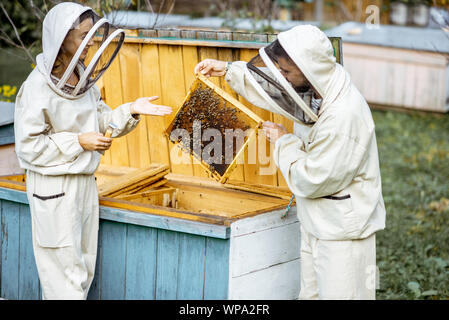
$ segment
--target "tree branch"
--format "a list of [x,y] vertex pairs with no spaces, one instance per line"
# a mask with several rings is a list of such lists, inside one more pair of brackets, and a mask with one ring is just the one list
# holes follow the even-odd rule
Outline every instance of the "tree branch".
[[153,23],[152,29],[154,29],[156,25],[160,14],[165,3],[165,0],[162,0],[162,1],[159,6],[158,12],[155,18],[154,25]]
[[337,0],[337,2],[342,13],[343,13],[347,20],[352,21],[353,19],[352,15],[351,15],[346,6],[343,2],[342,0]]
[[23,57],[22,55],[18,55],[14,53],[12,53],[6,49],[0,47],[0,51],[2,51],[6,53],[6,54],[15,57],[13,58],[18,58],[25,61],[27,61],[30,59],[27,57]]
[[45,16],[45,14],[35,5],[33,0],[29,0],[29,3],[33,13],[36,17],[38,20],[42,22]]
[[[13,28],[16,36],[19,42],[20,46],[25,52],[33,64],[37,64],[35,60],[28,49],[26,48],[21,39],[17,29],[14,23],[11,19],[7,12],[2,3],[0,3],[0,7],[7,18],[9,22]],[[17,43],[16,46],[18,46]]]

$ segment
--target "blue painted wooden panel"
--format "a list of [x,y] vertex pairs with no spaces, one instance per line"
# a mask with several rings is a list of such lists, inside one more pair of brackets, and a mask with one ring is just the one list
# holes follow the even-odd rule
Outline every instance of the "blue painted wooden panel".
[[206,238],[204,237],[182,233],[179,234],[179,252],[177,280],[177,299],[194,299],[199,300],[203,298],[204,269],[205,265],[205,249]]
[[127,225],[118,222],[104,221],[102,225],[102,239],[101,262],[101,290],[100,288],[101,299],[125,299],[125,279],[126,251],[126,237]]
[[227,299],[228,295],[229,264],[229,241],[215,238],[207,238],[206,245],[206,259],[205,268],[204,291],[204,299],[217,299],[215,300]]
[[29,207],[20,203],[16,203],[5,200],[0,200],[1,216],[1,248],[0,252],[1,260],[0,268],[1,278],[0,284],[1,284],[0,296],[7,299],[35,300],[40,298],[40,287],[38,275],[33,253],[31,229],[31,219]]
[[26,192],[10,189],[1,187],[0,190],[0,199],[3,200],[7,200],[11,201],[15,203],[19,203],[28,204],[28,200],[27,197]]
[[[230,237],[230,230],[229,226],[211,224],[177,218],[169,217],[161,215],[154,215],[138,212],[114,208],[102,206],[100,206],[100,218],[102,219],[137,225],[144,226],[173,231],[182,232],[204,236],[226,239]],[[2,196],[2,191],[0,187],[0,199]]]
[[2,253],[3,241],[3,230],[4,226],[3,219],[3,213],[2,206],[3,200],[0,200],[0,298],[3,290],[2,287],[2,261],[3,257]]
[[2,201],[1,204],[2,214],[1,245],[2,249],[1,266],[1,289],[0,296],[7,299],[11,299],[15,300],[19,298],[19,267],[20,231],[19,214],[20,208],[19,204],[8,201]]
[[176,299],[178,266],[179,244],[179,233],[165,230],[158,230],[157,266],[156,287],[156,299]]
[[134,225],[128,225],[127,244],[126,275],[126,299],[140,300],[143,299],[155,299],[156,271],[157,239],[157,229]]
[[103,223],[106,221],[100,220],[99,225],[97,255],[94,278],[90,287],[87,299],[90,300],[100,300],[101,298],[101,281],[102,273],[101,275],[102,257],[102,245]]
[[[226,299],[228,284],[229,240],[168,230],[130,223],[100,219],[100,226],[97,260],[94,280],[91,286],[88,299]],[[33,253],[31,235],[31,219],[28,206],[21,197],[16,203],[8,200],[15,195],[7,192],[8,201],[0,196],[1,245],[0,250],[0,296],[9,299],[39,299],[41,293]]]
[[19,299],[24,300],[35,300],[40,298],[40,290],[39,279],[33,251],[31,217],[29,206],[18,203],[20,215],[19,219],[20,221],[20,240],[19,283]]

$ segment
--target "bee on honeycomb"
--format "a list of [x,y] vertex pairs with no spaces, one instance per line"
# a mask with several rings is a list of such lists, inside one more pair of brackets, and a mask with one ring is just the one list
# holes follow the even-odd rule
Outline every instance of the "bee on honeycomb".
[[[171,131],[178,129],[184,129],[189,133],[190,139],[190,146],[182,145],[183,149],[199,159],[203,159],[209,166],[211,171],[215,171],[222,175],[224,174],[230,163],[226,163],[225,159],[225,155],[230,153],[232,147],[232,158],[234,158],[239,150],[237,145],[233,140],[233,144],[225,143],[226,130],[230,129],[234,131],[239,129],[243,132],[250,128],[245,122],[239,119],[237,109],[227,105],[227,102],[216,93],[213,89],[206,86],[200,85],[191,93],[189,99],[184,103],[173,122]],[[207,147],[207,141],[203,141],[202,137],[195,137],[194,133],[195,129],[195,124],[200,124],[200,132],[203,133],[209,129],[216,129],[220,134],[222,150],[221,151],[221,157],[217,162],[217,155],[214,154],[215,150],[214,148],[209,156],[215,161],[208,161],[204,159],[204,154],[203,150]],[[176,142],[181,142],[174,137],[170,136],[171,141]]]

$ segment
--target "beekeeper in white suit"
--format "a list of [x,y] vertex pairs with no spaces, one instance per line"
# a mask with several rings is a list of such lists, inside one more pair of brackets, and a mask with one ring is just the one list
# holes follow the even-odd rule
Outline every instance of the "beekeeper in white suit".
[[231,87],[254,105],[282,115],[294,122],[294,134],[290,133],[281,125],[266,121],[263,125],[267,137],[275,146],[273,158],[280,169],[290,189],[296,197],[297,212],[301,225],[301,280],[300,299],[375,299],[376,279],[376,263],[375,232],[385,227],[385,209],[381,189],[381,180],[373,119],[367,102],[351,82],[348,74],[333,56],[333,48],[328,38],[316,27],[306,25],[296,27],[279,34],[277,40],[268,46],[259,50],[259,54],[248,63],[240,61],[228,62],[207,59],[197,65],[194,70],[208,76],[223,76]]
[[[94,173],[99,164],[101,154],[111,146],[112,139],[103,136],[110,122],[116,125],[111,137],[118,137],[134,130],[140,119],[139,114],[164,115],[172,112],[170,107],[153,105],[149,102],[156,98],[140,98],[133,102],[124,104],[112,110],[101,100],[100,91],[95,84],[117,55],[124,39],[123,30],[113,28],[106,19],[101,19],[90,8],[73,3],[60,3],[50,10],[44,19],[42,40],[43,52],[37,56],[37,65],[20,88],[16,101],[15,118],[16,151],[21,167],[26,169],[26,188],[31,211],[33,248],[44,299],[85,299],[93,279],[95,269],[99,220],[99,201]],[[84,62],[95,35],[100,36],[100,43],[86,67]]]

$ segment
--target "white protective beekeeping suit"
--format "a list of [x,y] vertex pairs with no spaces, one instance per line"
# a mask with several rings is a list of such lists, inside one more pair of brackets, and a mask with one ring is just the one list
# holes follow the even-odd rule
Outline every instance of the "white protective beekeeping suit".
[[299,26],[278,35],[279,43],[322,99],[312,97],[307,93],[296,92],[277,69],[276,58],[272,55],[270,46],[260,49],[258,56],[249,63],[238,61],[229,66],[225,79],[235,91],[257,106],[282,115],[294,122],[294,134],[286,134],[276,141],[273,158],[296,198],[298,217],[301,223],[301,287],[300,298],[345,299],[375,299],[376,272],[375,261],[375,232],[385,227],[385,210],[381,189],[381,181],[374,124],[370,110],[365,100],[350,80],[348,73],[336,62],[330,41],[317,27]]
[[[50,74],[61,46],[67,34],[83,12],[92,9],[73,3],[61,3],[49,11],[43,23],[43,52],[37,58],[37,65],[20,88],[16,101],[15,122],[16,151],[21,167],[27,170],[27,192],[32,218],[33,247],[44,299],[85,299],[93,279],[95,268],[99,222],[99,201],[94,173],[99,164],[101,155],[98,151],[85,151],[78,142],[78,134],[92,132],[105,133],[108,123],[113,122],[117,127],[111,137],[118,137],[131,131],[139,123],[139,115],[135,119],[130,113],[129,104],[121,105],[112,111],[101,99],[100,92],[95,83],[115,57],[123,41],[123,30],[113,30],[106,21],[95,18],[93,27],[80,47],[87,42],[89,37],[104,35],[101,45],[87,67],[77,59],[84,48],[80,48],[75,55],[64,76],[59,79]],[[80,78],[77,86],[71,86],[66,83],[68,77],[76,67]]]

